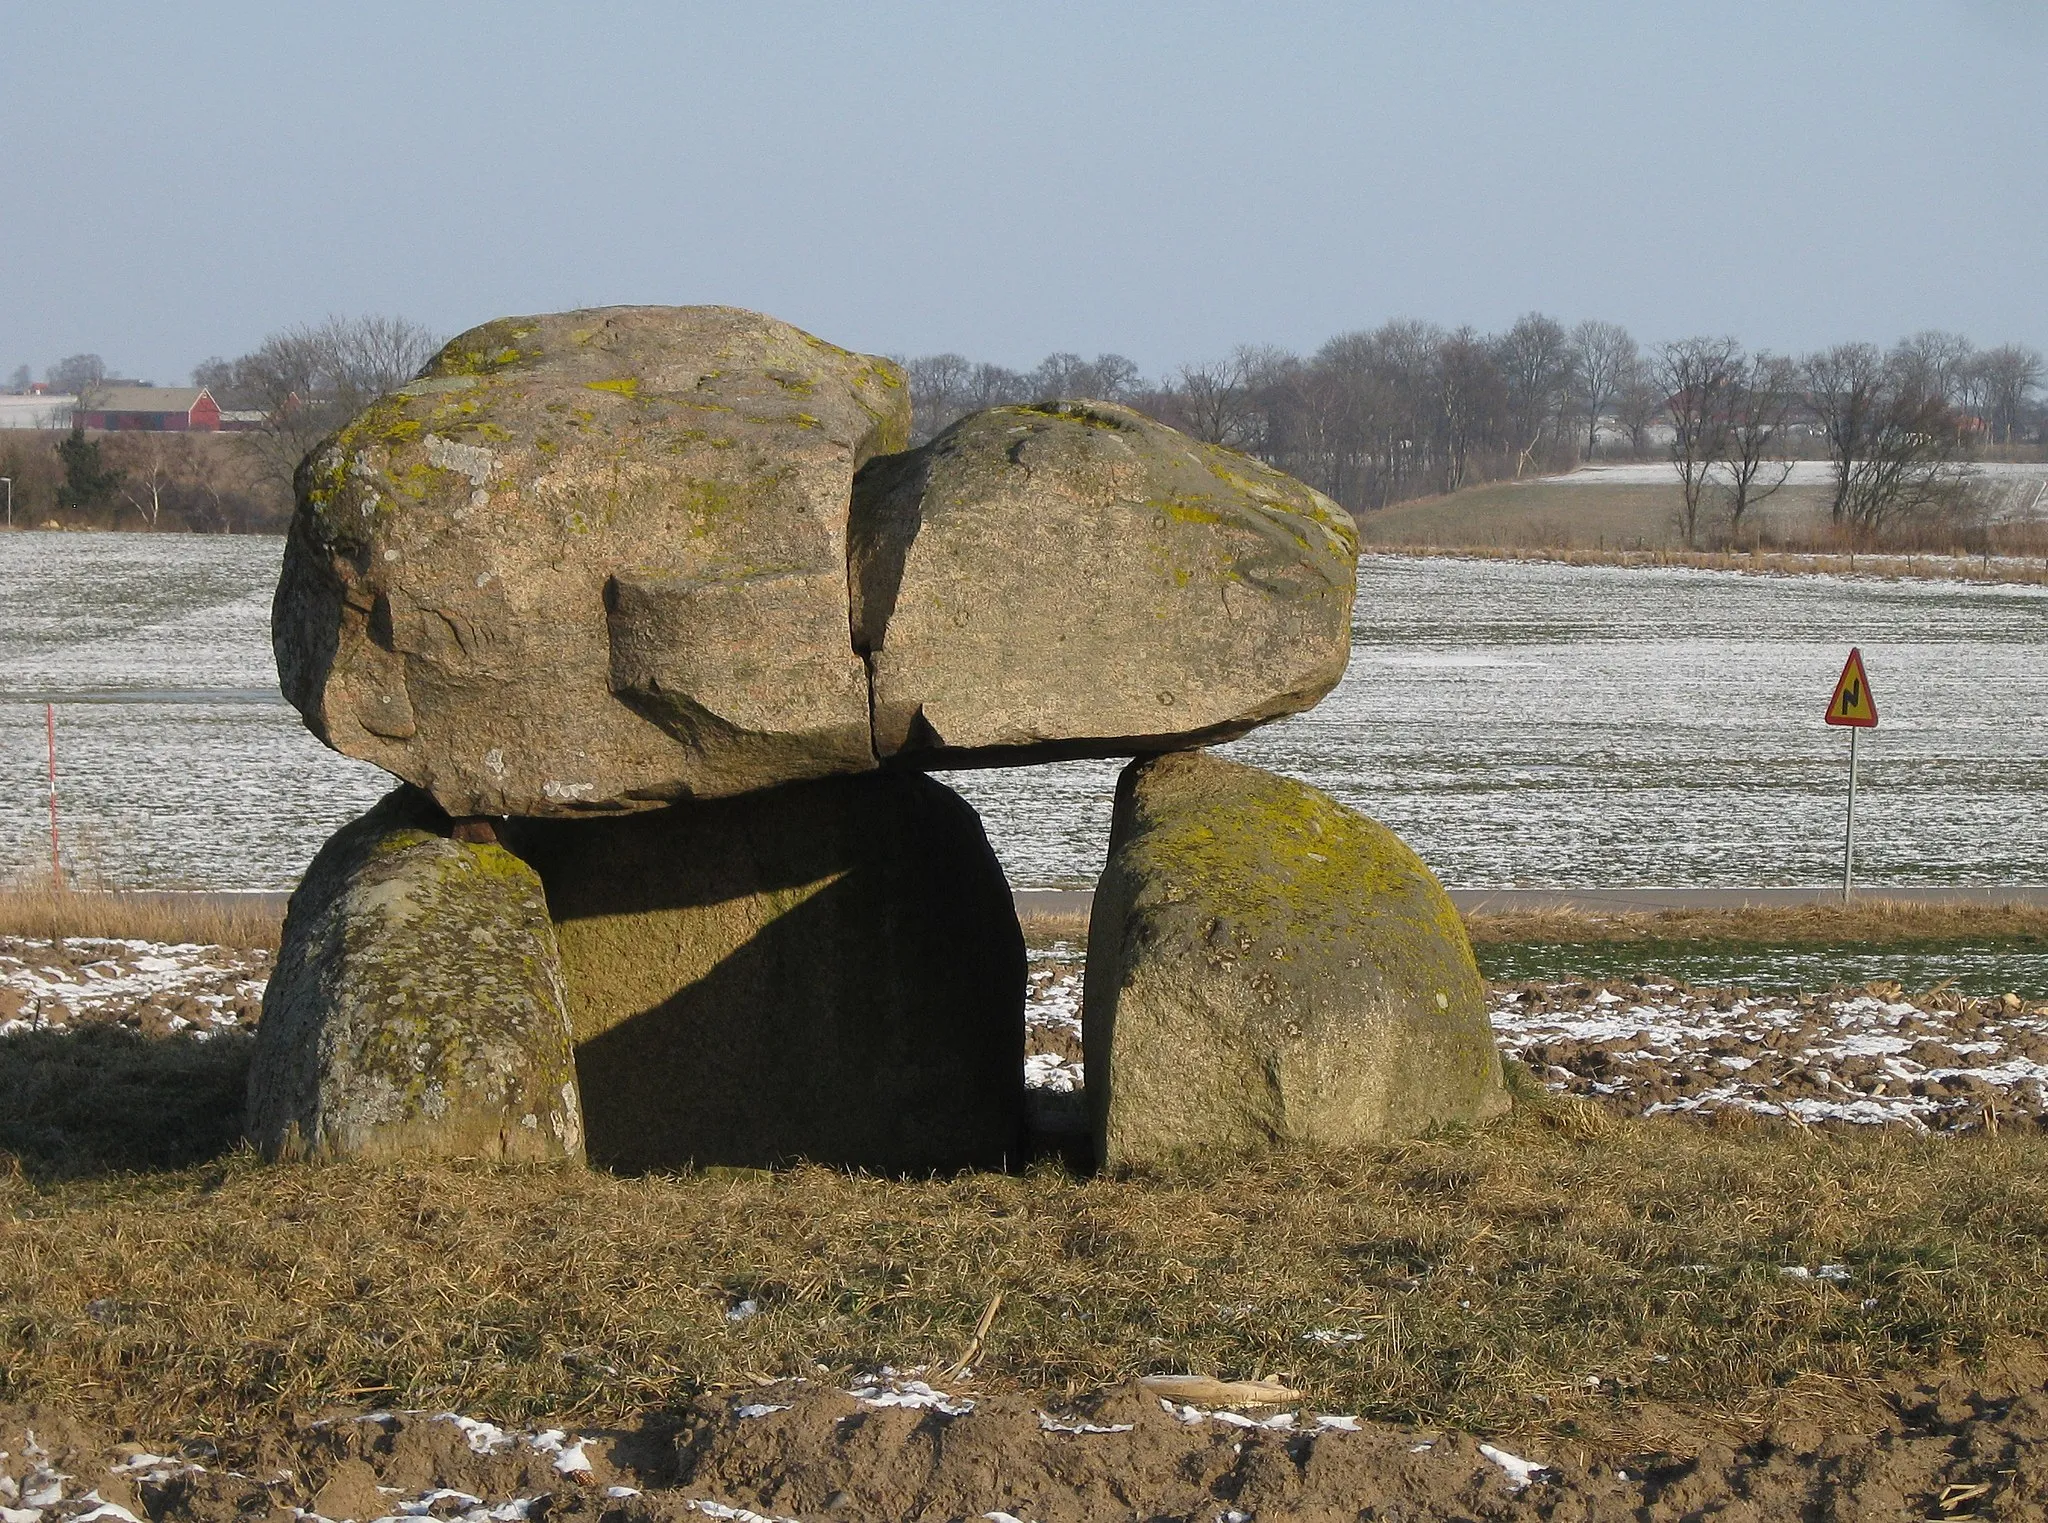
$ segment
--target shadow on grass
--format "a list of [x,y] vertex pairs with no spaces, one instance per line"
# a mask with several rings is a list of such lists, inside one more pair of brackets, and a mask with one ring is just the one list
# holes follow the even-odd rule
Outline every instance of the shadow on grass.
[[148,1039],[120,1026],[97,1025],[71,1030],[31,1031],[0,1039],[0,1155],[12,1155],[25,1175],[40,1182],[120,1172],[181,1169],[231,1152],[241,1138],[245,1088],[254,1038],[238,1033],[222,1033],[202,1042],[188,1038]]

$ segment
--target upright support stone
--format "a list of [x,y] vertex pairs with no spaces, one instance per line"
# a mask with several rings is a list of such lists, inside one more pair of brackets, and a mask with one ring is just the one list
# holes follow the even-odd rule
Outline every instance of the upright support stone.
[[1198,751],[1140,759],[1119,780],[1107,865],[1094,897],[1084,1001],[1086,1082],[1098,1159],[1107,1168],[1167,1165],[1184,1158],[1248,1153],[1283,1143],[1347,1145],[1414,1135],[1434,1125],[1485,1120],[1507,1107],[1478,971],[1457,913],[1428,869],[1393,833],[1313,788]]
[[512,844],[539,869],[558,928],[592,1161],[627,1171],[710,1165],[766,1166],[802,1161],[909,1174],[1018,1163],[1022,1131],[1025,952],[1008,887],[973,809],[945,786],[921,774],[873,773],[804,783],[614,820],[511,822]]
[[250,1138],[270,1156],[576,1158],[582,1155],[582,1128],[556,944],[538,877],[499,845],[450,839],[447,820],[425,795],[405,786],[336,834],[319,852],[290,903],[276,970],[268,984],[250,1079],[247,1125]]

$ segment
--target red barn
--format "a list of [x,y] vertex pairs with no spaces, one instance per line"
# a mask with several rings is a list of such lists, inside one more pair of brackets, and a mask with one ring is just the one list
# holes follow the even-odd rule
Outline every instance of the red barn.
[[110,386],[90,389],[79,401],[73,420],[84,429],[112,431],[219,431],[223,412],[205,387],[162,387]]

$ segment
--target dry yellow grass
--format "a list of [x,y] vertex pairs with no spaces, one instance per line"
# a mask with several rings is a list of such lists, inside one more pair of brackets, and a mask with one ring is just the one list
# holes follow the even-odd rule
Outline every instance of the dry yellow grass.
[[1085,945],[1089,929],[1089,917],[1086,913],[1072,914],[1027,913],[1020,914],[1020,922],[1027,944],[1033,947],[1047,947],[1058,941]]
[[[1580,1106],[1535,1100],[1502,1127],[1374,1151],[1278,1156],[1187,1178],[1077,1179],[1057,1170],[902,1183],[825,1172],[637,1178],[472,1166],[266,1168],[244,1156],[182,1173],[38,1185],[0,1178],[0,1402],[43,1401],[152,1433],[211,1430],[334,1405],[449,1407],[498,1418],[613,1422],[715,1385],[952,1361],[996,1294],[1003,1298],[977,1366],[980,1387],[1069,1395],[1137,1373],[1192,1370],[1228,1378],[1286,1377],[1318,1408],[1496,1431],[1655,1441],[1659,1413],[1734,1430],[1793,1400],[1848,1410],[1892,1371],[2021,1357],[2048,1337],[2048,1139],[2008,1132],[1943,1142],[1616,1122]],[[1845,1280],[1785,1275],[1840,1264]]]
[[268,900],[239,901],[235,896],[105,892],[88,890],[61,890],[31,885],[0,889],[0,935],[39,938],[98,937],[250,948],[277,946],[283,917]]

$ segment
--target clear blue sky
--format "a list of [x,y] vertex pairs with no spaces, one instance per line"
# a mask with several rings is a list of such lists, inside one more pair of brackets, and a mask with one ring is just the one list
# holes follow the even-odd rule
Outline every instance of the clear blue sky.
[[1938,327],[2048,348],[2048,7],[2039,0],[1726,0],[1709,4],[1031,3],[606,4],[76,5],[0,0],[0,371],[95,350],[120,372],[171,382],[207,355],[245,352],[275,327],[332,313],[394,312],[448,333],[497,315],[618,302],[726,302],[767,310],[850,347],[913,353],[947,348],[1023,366],[1053,349],[1120,350],[1153,372],[1252,340],[1300,347],[1398,315],[1497,328],[1527,309],[1622,321],[1647,340],[1714,330],[1782,349]]

